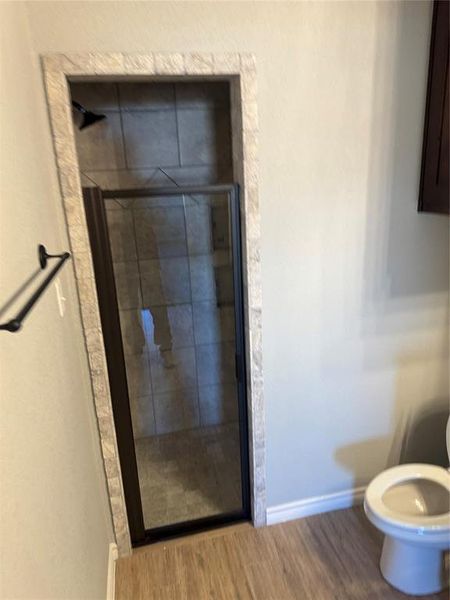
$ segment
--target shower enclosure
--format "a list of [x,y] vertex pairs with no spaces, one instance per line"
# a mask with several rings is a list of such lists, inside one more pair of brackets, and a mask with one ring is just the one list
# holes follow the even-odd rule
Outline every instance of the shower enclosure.
[[233,185],[210,185],[103,191],[99,188],[84,188],[84,199],[94,265],[127,510],[132,542],[136,545],[192,530],[250,517],[244,339],[238,187]]

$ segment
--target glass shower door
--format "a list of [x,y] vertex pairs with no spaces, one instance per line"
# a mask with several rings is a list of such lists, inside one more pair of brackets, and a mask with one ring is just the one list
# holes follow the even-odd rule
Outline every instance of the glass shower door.
[[179,528],[191,523],[231,516],[245,516],[248,510],[247,454],[240,261],[238,201],[234,187],[216,187],[185,190],[152,190],[129,192],[104,192],[102,199],[109,244],[126,375],[126,381],[144,529],[148,532],[162,528]]

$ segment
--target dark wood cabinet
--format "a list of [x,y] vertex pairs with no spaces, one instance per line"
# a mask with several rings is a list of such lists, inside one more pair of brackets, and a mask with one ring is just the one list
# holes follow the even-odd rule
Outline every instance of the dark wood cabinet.
[[426,212],[449,214],[449,5],[449,0],[435,0],[434,4],[430,51],[427,94],[424,131],[419,199],[419,211]]

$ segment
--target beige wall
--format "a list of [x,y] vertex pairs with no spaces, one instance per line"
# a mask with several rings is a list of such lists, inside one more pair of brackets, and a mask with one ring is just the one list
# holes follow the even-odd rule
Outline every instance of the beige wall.
[[448,404],[448,218],[416,213],[431,7],[429,2],[231,3],[31,2],[27,4],[35,54],[43,52],[134,51],[254,51],[258,62],[260,129],[260,185],[262,237],[264,365],[267,430],[267,490],[269,506],[342,490],[366,481],[390,463],[398,461],[404,432],[420,414]]
[[[67,301],[65,318],[59,317],[55,286],[51,285],[29,316],[22,331],[15,334],[1,332],[0,348],[1,382],[1,406],[0,545],[0,596],[4,598],[51,599],[105,599],[108,549],[112,531],[83,340],[72,266],[68,262],[58,278]],[[51,252],[67,250],[68,243],[55,169],[38,59],[31,52],[26,9],[22,3],[1,3],[1,159],[0,234],[2,259],[0,269],[1,306],[37,268],[37,244],[43,241]],[[1,315],[2,320],[13,315],[22,300]],[[25,299],[36,284],[35,280],[23,295]]]

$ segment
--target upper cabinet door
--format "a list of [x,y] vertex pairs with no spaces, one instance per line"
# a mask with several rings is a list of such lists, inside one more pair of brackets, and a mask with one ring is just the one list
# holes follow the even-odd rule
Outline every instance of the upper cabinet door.
[[427,95],[425,118],[419,202],[419,211],[449,214],[449,4],[448,0],[435,0],[434,5],[430,52]]

